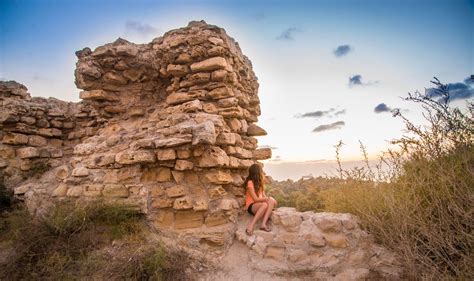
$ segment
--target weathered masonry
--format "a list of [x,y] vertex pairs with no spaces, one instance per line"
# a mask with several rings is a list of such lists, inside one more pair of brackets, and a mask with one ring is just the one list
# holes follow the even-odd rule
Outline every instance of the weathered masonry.
[[[191,22],[187,27],[170,31],[148,44],[134,44],[122,39],[91,50],[87,48],[77,52],[76,85],[82,90],[79,103],[65,102],[56,99],[31,98],[24,86],[14,82],[1,82],[0,89],[2,111],[0,119],[1,155],[0,164],[7,186],[14,188],[15,195],[24,198],[31,212],[40,212],[56,200],[67,198],[90,200],[98,197],[134,205],[147,215],[152,225],[164,233],[182,240],[184,244],[194,248],[223,249],[230,243],[235,232],[237,212],[243,203],[244,189],[241,185],[247,174],[247,168],[258,160],[271,158],[271,149],[257,149],[257,137],[267,133],[256,124],[260,112],[257,79],[248,58],[243,55],[237,43],[221,28],[201,22]],[[39,179],[29,179],[31,174],[45,172]]]

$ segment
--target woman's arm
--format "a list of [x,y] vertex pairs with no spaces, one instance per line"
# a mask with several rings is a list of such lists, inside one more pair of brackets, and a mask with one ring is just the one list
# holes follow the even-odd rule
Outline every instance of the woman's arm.
[[251,196],[255,203],[256,202],[266,202],[268,199],[265,197],[257,197],[252,180],[247,182],[247,187]]

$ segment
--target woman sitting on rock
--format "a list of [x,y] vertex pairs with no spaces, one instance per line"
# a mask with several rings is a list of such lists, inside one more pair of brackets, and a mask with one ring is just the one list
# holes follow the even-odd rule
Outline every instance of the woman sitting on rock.
[[257,164],[254,164],[249,167],[249,174],[244,183],[245,188],[246,186],[246,200],[244,209],[254,216],[247,225],[246,230],[247,235],[252,235],[254,227],[257,221],[262,218],[260,229],[268,232],[271,231],[271,226],[269,223],[269,219],[273,210],[276,206],[277,202],[274,198],[265,196],[264,187],[265,176],[261,165]]

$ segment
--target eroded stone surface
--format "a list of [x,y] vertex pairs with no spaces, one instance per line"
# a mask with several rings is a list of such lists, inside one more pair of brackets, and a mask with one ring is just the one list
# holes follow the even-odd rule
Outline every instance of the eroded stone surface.
[[[241,185],[250,165],[271,157],[270,151],[255,151],[258,142],[255,136],[264,134],[264,130],[256,125],[260,111],[258,103],[258,84],[249,59],[243,55],[237,43],[220,28],[203,22],[192,22],[186,27],[173,30],[147,44],[134,44],[120,38],[111,43],[93,49],[85,48],[76,52],[78,59],[75,72],[75,84],[82,90],[79,95],[82,101],[77,103],[65,102],[59,100],[30,97],[25,86],[12,81],[0,83],[0,167],[8,187],[14,189],[18,197],[26,201],[32,212],[41,213],[52,201],[65,199],[90,200],[97,198],[136,205],[162,234],[171,237],[192,229],[196,234],[187,234],[187,239],[180,240],[183,246],[197,247],[203,250],[221,251],[230,245],[234,234],[233,229],[244,192]],[[32,170],[47,171],[32,185],[21,176]],[[48,171],[56,167],[67,167],[59,178]]]
[[292,272],[306,272],[306,277],[324,276],[323,280],[400,280],[402,272],[400,265],[396,256],[390,252],[374,243],[372,238],[358,226],[358,218],[349,214],[330,213],[298,212],[293,208],[281,207],[274,211],[272,215],[273,228],[271,233],[256,229],[251,237],[245,234],[245,228],[250,216],[244,215],[240,221],[235,237],[250,249],[250,264],[257,269],[267,272],[279,273]]

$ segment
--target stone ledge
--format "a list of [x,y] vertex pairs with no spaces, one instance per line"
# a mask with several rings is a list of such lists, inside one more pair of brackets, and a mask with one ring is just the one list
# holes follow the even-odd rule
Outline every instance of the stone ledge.
[[263,266],[263,270],[278,272],[296,271],[317,272],[325,274],[329,280],[362,280],[376,276],[381,279],[398,280],[403,272],[398,258],[391,252],[375,244],[370,236],[358,227],[358,218],[350,214],[323,212],[319,213],[309,212],[297,212],[294,208],[280,207],[273,212],[271,218],[273,225],[272,231],[268,232],[258,229],[259,221],[253,235],[249,236],[244,232],[248,221],[254,217],[246,213],[239,217],[238,229],[236,233],[236,239],[246,245],[249,249],[252,262],[259,268]]

